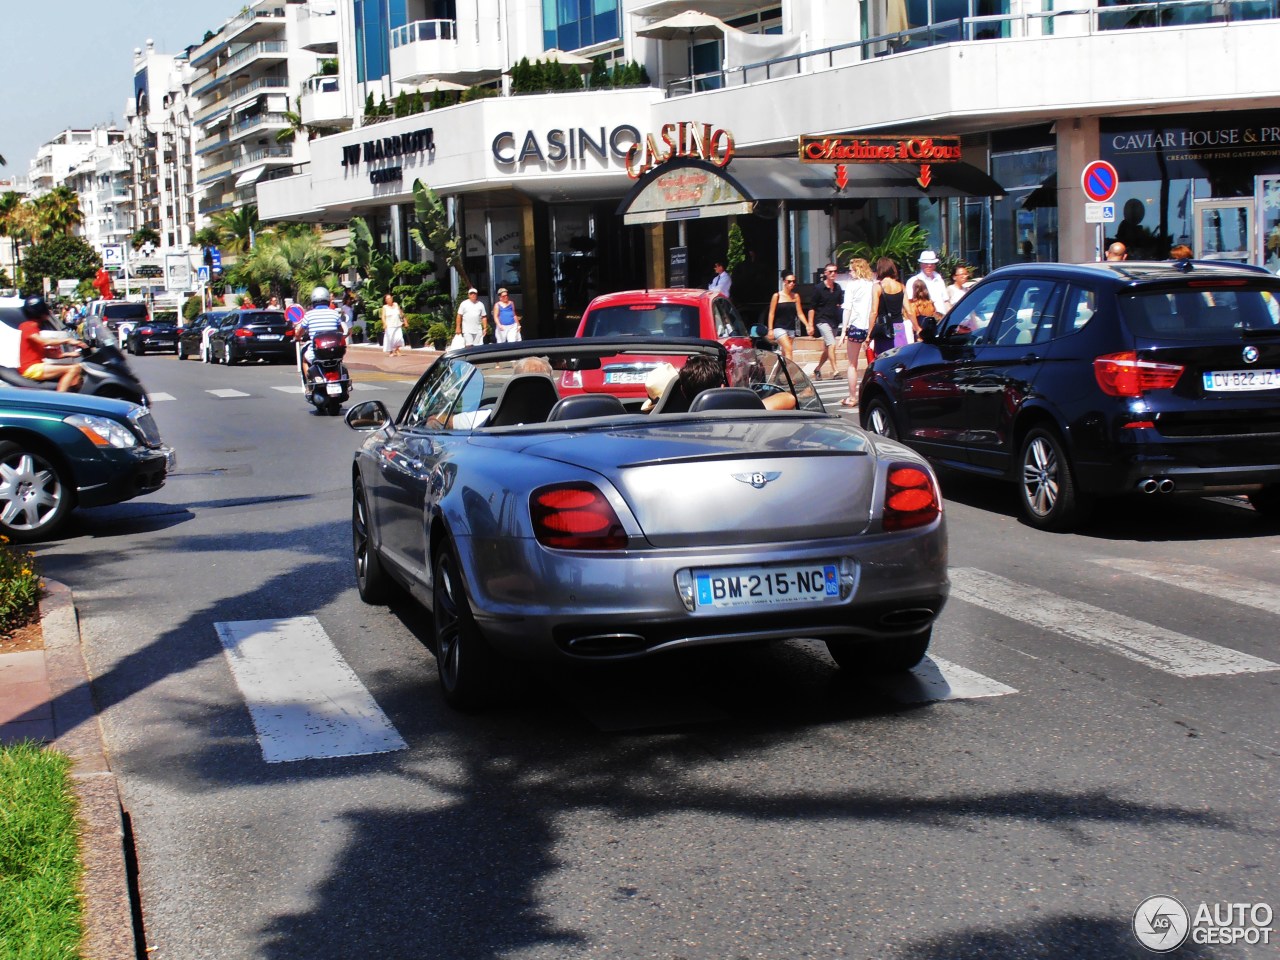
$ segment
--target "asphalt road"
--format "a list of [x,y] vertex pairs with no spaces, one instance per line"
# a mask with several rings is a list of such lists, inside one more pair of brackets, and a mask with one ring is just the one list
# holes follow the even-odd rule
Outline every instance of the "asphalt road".
[[[156,496],[78,515],[63,540],[38,549],[46,574],[73,587],[111,756],[137,840],[149,956],[177,960],[252,958],[814,958],[1145,957],[1130,920],[1145,897],[1168,893],[1185,903],[1280,902],[1278,732],[1280,537],[1267,534],[1242,502],[1149,499],[1110,507],[1081,535],[1044,535],[1017,522],[1007,488],[946,477],[955,594],[934,635],[938,675],[898,686],[841,676],[819,646],[799,642],[742,651],[705,651],[621,670],[525,671],[507,706],[483,717],[458,716],[441,705],[420,611],[363,606],[350,574],[349,463],[360,436],[305,407],[288,367],[214,367],[150,356],[133,363],[153,394],[162,434],[178,449],[179,471]],[[401,752],[268,764],[214,624],[311,615],[408,746]],[[355,396],[400,402],[409,383],[368,372]],[[1276,956],[1276,947],[1187,945],[1177,957]]]

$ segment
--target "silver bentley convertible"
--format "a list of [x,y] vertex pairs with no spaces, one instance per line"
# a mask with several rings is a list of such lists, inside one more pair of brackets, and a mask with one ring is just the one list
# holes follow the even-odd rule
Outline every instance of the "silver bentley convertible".
[[[381,604],[403,589],[434,614],[430,639],[445,700],[462,710],[481,705],[493,695],[495,677],[507,659],[601,660],[648,656],[684,646],[798,638],[822,639],[842,669],[907,670],[922,659],[949,589],[943,505],[934,473],[919,454],[824,411],[815,390],[798,367],[766,349],[729,349],[711,341],[625,337],[612,339],[534,341],[471,348],[443,356],[423,375],[395,417],[379,400],[360,403],[345,418],[352,428],[370,433],[353,461],[353,548],[357,586],[364,601]],[[648,402],[582,389],[588,384],[647,382]]]

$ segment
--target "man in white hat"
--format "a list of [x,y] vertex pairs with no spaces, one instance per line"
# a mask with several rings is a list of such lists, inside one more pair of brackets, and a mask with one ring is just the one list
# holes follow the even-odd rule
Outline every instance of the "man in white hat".
[[456,333],[463,336],[467,347],[482,344],[488,329],[488,314],[485,305],[479,298],[479,291],[473,287],[468,290],[468,298],[459,305],[456,321]]
[[939,257],[935,251],[926,248],[919,256],[920,272],[910,278],[905,284],[908,299],[914,289],[915,281],[920,280],[924,282],[939,317],[944,315],[951,305],[947,291],[946,281],[938,272]]

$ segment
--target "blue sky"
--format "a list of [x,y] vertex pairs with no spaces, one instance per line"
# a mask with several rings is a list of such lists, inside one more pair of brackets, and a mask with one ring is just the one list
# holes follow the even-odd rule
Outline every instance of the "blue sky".
[[148,38],[154,39],[158,53],[175,53],[201,41],[206,30],[215,30],[244,5],[242,0],[129,0],[113,4],[93,0],[5,0],[5,48],[0,60],[0,153],[8,162],[0,176],[24,175],[39,146],[67,127],[88,127],[113,121],[122,124],[124,105],[132,94],[133,48],[144,47]]

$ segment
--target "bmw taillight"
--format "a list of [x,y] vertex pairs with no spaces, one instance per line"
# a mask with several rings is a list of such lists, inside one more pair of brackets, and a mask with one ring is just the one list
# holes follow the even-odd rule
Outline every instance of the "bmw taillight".
[[895,464],[890,466],[887,476],[882,524],[884,529],[890,531],[904,530],[926,525],[937,519],[942,511],[940,495],[932,475],[926,470],[914,465]]
[[136,332],[140,335],[150,335],[153,333],[153,329],[149,326],[143,326],[138,328]]
[[561,549],[592,550],[617,550],[627,547],[628,538],[615,511],[601,492],[591,483],[579,482],[538,488],[531,496],[531,517],[535,537],[543,546]]
[[1097,357],[1094,361],[1094,372],[1097,383],[1105,394],[1118,397],[1140,397],[1147,391],[1173,388],[1185,369],[1181,365],[1139,360],[1135,351],[1126,351]]
[[251,329],[245,328],[237,328],[232,335],[238,338],[252,338],[256,335]]
[[295,332],[292,326],[286,326],[283,335],[284,339],[289,340],[293,340],[295,337]]

